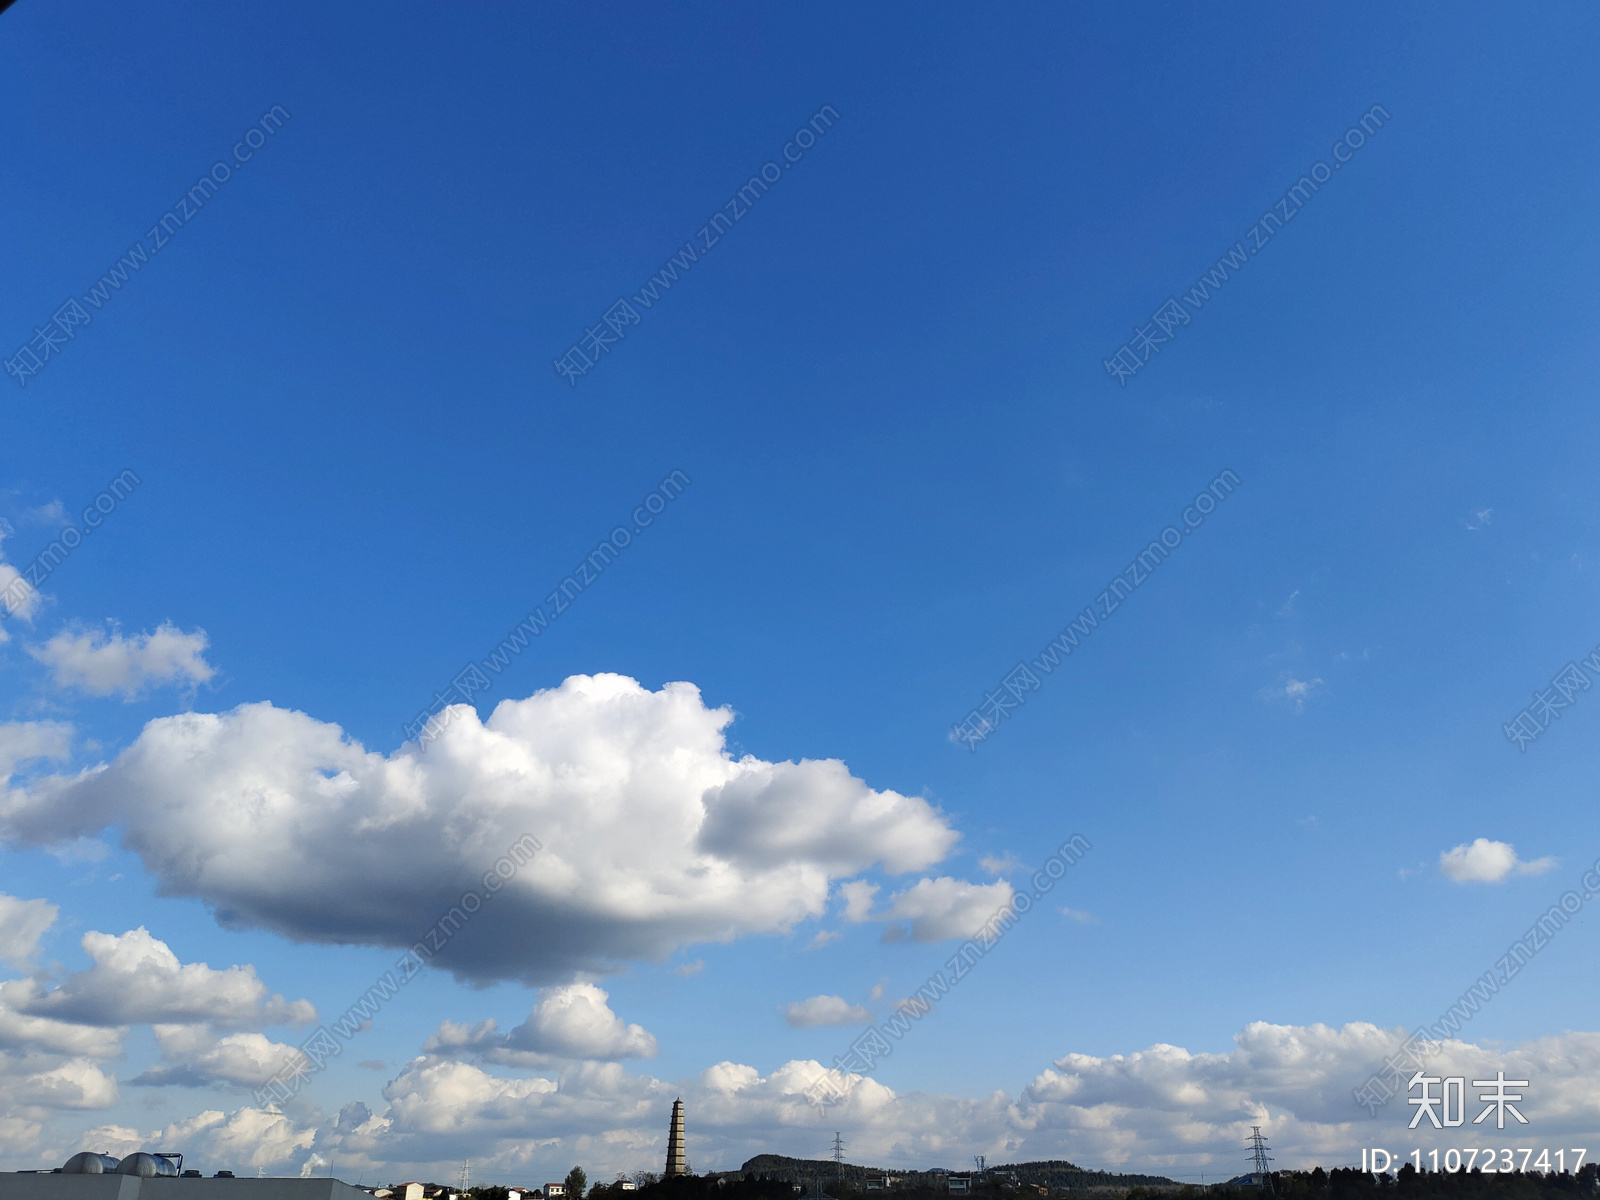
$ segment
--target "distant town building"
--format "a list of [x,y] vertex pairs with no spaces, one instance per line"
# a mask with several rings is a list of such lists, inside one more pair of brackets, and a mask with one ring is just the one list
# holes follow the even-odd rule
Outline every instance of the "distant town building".
[[407,1182],[400,1185],[393,1193],[395,1200],[424,1200],[425,1187],[422,1183],[414,1182]]
[[971,1176],[950,1174],[947,1178],[948,1191],[952,1195],[971,1195]]
[[669,1132],[669,1140],[664,1173],[664,1177],[682,1176],[687,1174],[686,1156],[684,1134],[684,1110],[681,1097],[674,1101]]
[[544,1185],[543,1191],[547,1200],[557,1200],[566,1196],[567,1189],[565,1183],[549,1182]]

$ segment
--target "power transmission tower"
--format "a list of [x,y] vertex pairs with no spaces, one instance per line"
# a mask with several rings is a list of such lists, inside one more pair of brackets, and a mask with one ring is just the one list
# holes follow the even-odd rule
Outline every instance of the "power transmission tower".
[[976,1173],[981,1181],[984,1173],[986,1161],[986,1156],[981,1155],[973,1157],[976,1169]]
[[1270,1175],[1272,1158],[1267,1154],[1268,1146],[1259,1126],[1252,1126],[1253,1133],[1247,1140],[1252,1148],[1252,1172],[1259,1176],[1261,1184],[1268,1190],[1272,1191],[1272,1184]]
[[844,1159],[845,1148],[840,1131],[836,1131],[833,1147],[833,1160],[836,1165],[836,1174],[842,1181],[844,1174],[845,1157]]
[[470,1159],[464,1159],[460,1174],[460,1190],[463,1195],[469,1190],[470,1182]]

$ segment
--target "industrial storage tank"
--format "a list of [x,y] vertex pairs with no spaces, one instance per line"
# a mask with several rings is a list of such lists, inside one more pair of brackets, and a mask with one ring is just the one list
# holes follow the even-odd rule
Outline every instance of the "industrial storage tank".
[[70,1157],[61,1169],[63,1174],[104,1174],[115,1173],[119,1166],[119,1160],[109,1155],[90,1152],[81,1152]]
[[[114,1173],[139,1176],[144,1178],[159,1177],[178,1177],[181,1165],[181,1155],[171,1155],[156,1153],[136,1152],[125,1157],[116,1166]],[[172,1161],[173,1157],[179,1160],[176,1165]]]

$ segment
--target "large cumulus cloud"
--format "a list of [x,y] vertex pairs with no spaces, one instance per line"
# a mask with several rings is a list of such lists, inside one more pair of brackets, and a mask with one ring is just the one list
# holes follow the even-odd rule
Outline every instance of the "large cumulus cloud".
[[154,720],[113,763],[72,776],[50,776],[9,792],[0,804],[0,833],[16,842],[53,843],[116,826],[168,894],[200,896],[225,924],[269,928],[296,940],[410,947],[468,892],[483,893],[485,871],[530,833],[544,849],[452,936],[435,961],[465,978],[565,982],[582,972],[611,972],[630,959],[661,959],[682,944],[782,931],[824,913],[835,882],[877,865],[894,874],[920,871],[945,858],[958,838],[942,814],[922,799],[872,789],[833,760],[777,764],[727,754],[723,733],[733,714],[705,706],[696,687],[680,682],[652,692],[625,676],[577,676],[524,700],[501,702],[486,723],[462,705],[426,750],[411,742],[389,756],[364,749],[335,725],[261,702],[220,714],[186,714]]

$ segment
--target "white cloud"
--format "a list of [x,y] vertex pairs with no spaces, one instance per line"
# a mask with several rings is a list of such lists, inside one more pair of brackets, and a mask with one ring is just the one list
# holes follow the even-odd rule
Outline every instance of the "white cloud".
[[819,930],[805,947],[810,950],[820,949],[844,936],[841,931],[833,930]]
[[[0,779],[9,780],[21,765],[38,760],[61,760],[67,757],[70,747],[71,726],[56,722],[0,723]],[[0,798],[0,812],[4,811],[5,800]]]
[[701,972],[704,968],[705,964],[703,959],[697,959],[690,962],[682,963],[672,968],[673,972],[681,977],[688,978]]
[[894,873],[924,869],[945,855],[959,837],[941,813],[922,799],[869,788],[834,760],[775,764],[726,754],[723,732],[732,712],[704,707],[696,687],[678,682],[653,693],[621,675],[573,676],[558,688],[499,704],[486,724],[462,705],[425,754],[412,742],[389,756],[365,750],[336,726],[262,702],[219,714],[185,714],[151,721],[134,744],[108,766],[35,782],[0,798],[0,834],[18,842],[58,842],[117,826],[168,895],[194,895],[214,906],[224,925],[266,927],[298,940],[408,947],[459,903],[512,844],[531,833],[545,848],[456,932],[435,961],[465,978],[563,982],[584,971],[610,971],[633,959],[662,960],[681,945],[787,931],[804,919],[823,916],[833,882],[877,864]]
[[[107,1152],[119,1156],[153,1146],[183,1146],[188,1161],[225,1166],[243,1176],[305,1156],[317,1135],[316,1126],[301,1124],[274,1109],[246,1107],[229,1114],[210,1109],[145,1134],[125,1125],[102,1125],[84,1131],[75,1148]],[[332,1131],[338,1130],[334,1122],[327,1123]]]
[[1511,874],[1537,875],[1556,866],[1556,860],[1548,856],[1531,861],[1519,860],[1512,844],[1479,837],[1469,844],[1465,843],[1440,853],[1439,864],[1440,871],[1456,882],[1500,883]]
[[[262,1082],[295,1051],[252,1031],[220,1035],[212,1028],[315,1016],[304,1000],[291,1005],[268,993],[249,967],[217,971],[200,964],[181,965],[166,946],[140,928],[117,937],[92,932],[82,939],[95,964],[50,987],[50,972],[35,969],[28,978],[0,981],[0,1160],[20,1158],[30,1164],[41,1156],[62,1162],[60,1138],[48,1144],[42,1139],[75,1111],[107,1108],[119,1102],[118,1082],[108,1065],[124,1057],[124,1043],[133,1025],[146,1023],[156,1014],[175,1014],[185,1023],[153,1025],[162,1061],[132,1081],[141,1084],[248,1086]],[[0,933],[24,950],[39,926],[54,917],[54,907],[32,900],[19,910],[14,904],[0,905]],[[105,1151],[111,1144],[84,1147]]]
[[203,629],[188,634],[165,622],[154,632],[124,638],[120,630],[75,632],[63,631],[41,646],[30,646],[27,653],[52,669],[55,684],[61,687],[75,687],[97,697],[117,694],[130,701],[154,684],[192,686],[208,682],[216,671],[203,657],[209,641]]
[[[688,1109],[691,1153],[699,1170],[736,1168],[754,1149],[815,1158],[819,1128],[850,1128],[852,1160],[958,1167],[976,1152],[998,1161],[1069,1159],[1086,1167],[1193,1175],[1240,1171],[1240,1148],[1252,1125],[1261,1125],[1282,1168],[1345,1165],[1375,1126],[1351,1094],[1402,1042],[1406,1033],[1356,1021],[1341,1028],[1255,1023],[1245,1028],[1225,1053],[1196,1053],[1165,1043],[1121,1055],[1064,1054],[1018,1089],[975,1096],[896,1091],[872,1078],[832,1073],[843,1099],[820,1116],[805,1092],[825,1071],[816,1061],[790,1061],[764,1074],[752,1065],[721,1061],[690,1077],[670,1081],[629,1072],[617,1063],[569,1063],[553,1077],[498,1075],[481,1065],[429,1054],[412,1059],[383,1090],[387,1108],[377,1115],[355,1101],[326,1118],[305,1104],[285,1112],[247,1108],[228,1114],[210,1109],[147,1134],[116,1124],[86,1131],[77,1147],[121,1153],[154,1144],[179,1145],[197,1162],[248,1173],[296,1174],[315,1155],[368,1178],[442,1178],[469,1156],[482,1179],[536,1180],[560,1177],[577,1160],[596,1178],[659,1164],[671,1100],[681,1095]],[[1600,1136],[1600,1033],[1570,1033],[1509,1047],[1446,1041],[1429,1065],[1432,1075],[1537,1079],[1520,1108],[1549,1144],[1594,1145]],[[1407,1144],[1428,1149],[1460,1144],[1455,1130],[1432,1131],[1425,1121]],[[1475,1127],[1475,1145],[1517,1146],[1520,1126],[1500,1133],[1490,1123]],[[14,1141],[0,1124],[0,1152],[30,1135],[20,1125]],[[1379,1119],[1405,1121],[1403,1094]]]
[[8,523],[4,529],[0,531],[0,644],[9,641],[9,634],[5,625],[6,620],[13,615],[30,622],[40,603],[40,594],[17,569],[4,559],[3,550],[4,540],[13,532]]
[[542,1067],[554,1058],[597,1061],[655,1057],[658,1051],[656,1039],[640,1025],[624,1023],[608,1005],[608,993],[589,982],[544,989],[526,1022],[503,1035],[497,1033],[497,1024],[492,1018],[471,1026],[445,1020],[424,1048],[424,1053],[455,1057],[472,1057],[499,1064]]
[[1092,924],[1098,923],[1098,919],[1092,913],[1082,910],[1078,910],[1068,907],[1062,907],[1060,911],[1069,918],[1079,923]]
[[58,907],[42,899],[22,900],[0,892],[0,963],[23,969],[32,963],[43,935],[53,924],[59,912]]
[[116,1078],[88,1059],[76,1058],[52,1068],[25,1075],[19,1078],[7,1078],[0,1074],[6,1102],[11,1105],[56,1109],[95,1109],[108,1107],[117,1100]]
[[879,886],[860,880],[844,883],[839,890],[844,902],[844,906],[841,915],[846,922],[861,923],[870,920],[875,897],[879,890]]
[[141,927],[118,936],[91,931],[82,938],[82,947],[94,961],[92,968],[67,975],[57,987],[48,989],[37,980],[21,981],[10,1003],[19,1013],[87,1025],[114,1026],[135,1024],[208,1022],[218,1027],[239,1028],[315,1020],[315,1009],[306,1001],[286,1002],[282,996],[271,994],[250,965],[217,970],[200,963],[182,964],[168,946]]
[[134,1086],[169,1086],[200,1087],[219,1083],[243,1087],[257,1087],[265,1083],[281,1068],[300,1054],[295,1047],[273,1041],[257,1032],[237,1033],[218,1038],[204,1025],[155,1025],[154,1030],[165,1063],[147,1069],[128,1083]]
[[836,760],[769,764],[746,757],[736,778],[705,793],[706,817],[699,836],[700,846],[731,862],[773,868],[801,862],[823,866],[836,875],[853,874],[879,862],[892,875],[922,869],[943,859],[959,837],[926,801],[889,792],[874,792]]
[[791,1003],[783,1009],[783,1016],[787,1024],[795,1028],[808,1028],[820,1026],[836,1026],[867,1023],[871,1018],[870,1011],[859,1005],[854,1005],[836,995],[817,995],[802,1001]]
[[946,877],[919,880],[913,887],[892,897],[886,915],[889,920],[910,920],[910,937],[918,943],[971,937],[997,913],[1010,905],[1014,893],[1012,887],[1004,881],[981,885]]
[[[1406,1035],[1359,1022],[1335,1028],[1252,1023],[1227,1053],[1193,1053],[1169,1044],[1107,1057],[1066,1054],[1016,1092],[975,1097],[896,1091],[872,1079],[834,1073],[844,1099],[821,1118],[804,1093],[825,1072],[816,1061],[792,1061],[766,1074],[747,1064],[720,1062],[691,1078],[669,1081],[629,1073],[618,1064],[578,1063],[554,1077],[506,1078],[473,1064],[427,1056],[413,1059],[383,1091],[389,1107],[379,1116],[354,1103],[316,1130],[315,1150],[347,1169],[389,1176],[438,1176],[467,1156],[487,1176],[556,1178],[578,1160],[596,1177],[657,1164],[672,1100],[681,1094],[689,1114],[690,1150],[700,1170],[736,1168],[755,1149],[814,1158],[819,1125],[850,1128],[853,1161],[959,1166],[974,1152],[1002,1162],[1067,1158],[1085,1166],[1189,1175],[1240,1170],[1240,1148],[1252,1125],[1262,1126],[1282,1167],[1346,1164],[1373,1124],[1351,1095]],[[1481,1079],[1503,1068],[1510,1077],[1539,1079],[1522,1110],[1547,1137],[1582,1146],[1600,1132],[1600,1034],[1572,1033],[1508,1049],[1447,1042],[1430,1071]],[[1447,1147],[1456,1131],[1422,1129],[1408,1145]],[[1485,1144],[1516,1146],[1517,1133],[1478,1127]],[[277,1169],[291,1172],[306,1160],[303,1150],[278,1161]]]

